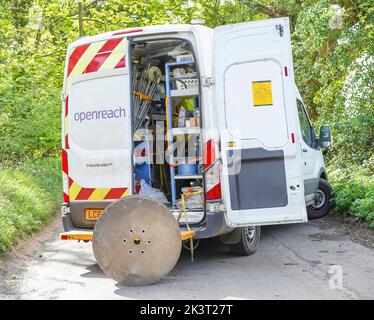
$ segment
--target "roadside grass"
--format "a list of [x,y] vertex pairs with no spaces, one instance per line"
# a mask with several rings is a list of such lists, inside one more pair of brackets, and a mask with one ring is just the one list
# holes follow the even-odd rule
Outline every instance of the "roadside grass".
[[60,163],[59,159],[53,158],[46,158],[39,160],[27,160],[17,166],[5,165],[7,164],[0,165],[0,253],[6,253],[21,239],[35,232],[40,230],[51,221],[61,200],[61,176]]

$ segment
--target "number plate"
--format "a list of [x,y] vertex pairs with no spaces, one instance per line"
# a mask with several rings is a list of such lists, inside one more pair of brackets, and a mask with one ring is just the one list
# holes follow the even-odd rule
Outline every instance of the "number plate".
[[104,210],[104,208],[92,208],[88,209],[85,209],[85,219],[88,220],[95,221],[99,219]]

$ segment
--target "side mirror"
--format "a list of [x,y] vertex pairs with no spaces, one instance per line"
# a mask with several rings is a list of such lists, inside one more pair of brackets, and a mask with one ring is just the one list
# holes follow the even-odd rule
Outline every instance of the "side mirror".
[[328,126],[322,126],[320,129],[319,140],[319,144],[321,148],[325,148],[329,147],[332,141],[332,137],[330,127]]

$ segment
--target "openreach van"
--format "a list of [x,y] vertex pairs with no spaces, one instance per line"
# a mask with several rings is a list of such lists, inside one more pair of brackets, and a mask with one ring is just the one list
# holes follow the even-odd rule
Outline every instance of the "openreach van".
[[92,241],[95,258],[104,272],[119,282],[130,285],[151,284],[168,274],[177,262],[182,245],[193,252],[199,239],[217,237],[235,254],[249,255],[254,253],[259,243],[261,226],[305,222],[325,215],[329,212],[331,188],[328,183],[321,148],[329,145],[331,138],[329,127],[323,126],[318,137],[313,128],[295,83],[288,17],[222,26],[213,29],[200,25],[162,25],[129,29],[81,38],[68,47],[62,96],[62,158],[64,201],[62,209],[63,232],[60,239]]

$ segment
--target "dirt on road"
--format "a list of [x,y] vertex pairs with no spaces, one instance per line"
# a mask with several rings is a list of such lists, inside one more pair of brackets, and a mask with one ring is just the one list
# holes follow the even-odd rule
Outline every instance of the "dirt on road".
[[315,221],[322,229],[333,230],[341,234],[348,236],[351,240],[355,242],[360,243],[366,247],[374,249],[374,230],[369,227],[368,223],[359,220],[351,216],[329,215],[324,218]]
[[293,225],[262,227],[262,237],[257,253],[249,257],[237,257],[229,254],[227,248],[215,239],[202,241],[196,252],[195,261],[191,262],[188,252],[183,252],[177,265],[167,277],[158,283],[151,286],[141,287],[123,287],[106,277],[95,262],[90,243],[67,241],[59,241],[58,237],[61,227],[59,217],[42,232],[17,247],[8,257],[0,258],[0,299],[374,299],[374,232],[362,225],[353,226],[338,217],[331,216],[319,221]]

